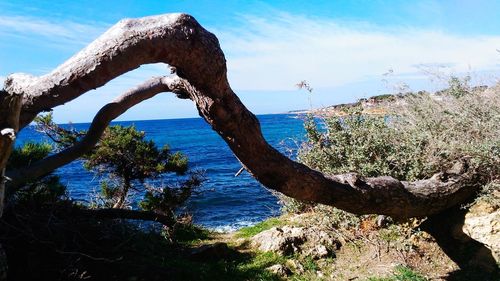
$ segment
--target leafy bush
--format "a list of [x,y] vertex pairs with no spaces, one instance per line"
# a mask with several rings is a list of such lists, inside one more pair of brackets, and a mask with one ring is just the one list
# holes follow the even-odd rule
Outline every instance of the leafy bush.
[[42,143],[27,142],[23,146],[14,148],[9,158],[7,165],[8,169],[15,169],[30,165],[30,164],[42,159],[49,155],[52,150],[52,146],[48,143]]
[[459,96],[457,86],[438,96],[432,96],[427,94],[409,95],[392,103],[387,116],[363,115],[360,107],[352,108],[347,116],[331,116],[322,120],[325,129],[318,128],[317,120],[308,117],[305,126],[308,138],[299,151],[298,160],[311,167],[330,174],[357,172],[365,176],[375,176],[388,175],[398,179],[411,181],[428,177],[435,173],[449,169],[454,162],[464,157],[470,158],[471,162],[485,177],[486,181],[491,181],[499,174],[500,168],[500,107],[500,90],[497,88],[473,92],[463,90]]
[[[365,114],[361,103],[342,109],[342,115],[317,116],[307,115],[304,122],[306,140],[299,149],[298,161],[327,174],[355,172],[367,177],[391,176],[400,180],[412,181],[429,177],[438,172],[447,170],[457,161],[466,157],[471,165],[480,174],[485,185],[483,198],[490,200],[497,200],[490,195],[494,189],[498,189],[500,168],[500,85],[487,89],[483,87],[472,88],[468,84],[469,80],[452,77],[449,83],[449,88],[432,95],[424,92],[412,93],[395,96],[382,104],[384,115]],[[314,204],[299,201],[280,195],[283,212],[297,213],[313,208]],[[325,215],[342,214],[340,210],[325,211],[332,208],[319,206]],[[493,203],[500,206],[500,202]]]

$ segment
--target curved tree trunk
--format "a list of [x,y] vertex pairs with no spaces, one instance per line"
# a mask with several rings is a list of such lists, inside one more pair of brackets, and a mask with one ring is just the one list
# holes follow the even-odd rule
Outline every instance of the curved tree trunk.
[[19,118],[21,110],[22,100],[22,94],[11,94],[4,91],[0,91],[0,217],[2,216],[4,207],[4,198],[7,179],[5,175],[5,168],[13,146],[19,127]]
[[[18,94],[10,94],[4,91],[0,91],[0,217],[2,217],[4,208],[4,198],[6,185],[5,168],[13,146],[19,127],[19,118],[22,102],[22,95]],[[8,263],[6,254],[1,244],[0,245],[0,280],[7,280]]]
[[165,226],[170,228],[174,226],[176,222],[175,218],[172,216],[163,215],[152,211],[144,211],[124,209],[116,208],[94,209],[89,209],[75,208],[72,210],[72,214],[79,216],[89,217],[99,219],[128,219],[137,220],[158,222]]
[[114,78],[143,64],[163,62],[175,67],[179,77],[185,79],[185,95],[195,102],[199,113],[226,142],[243,165],[263,185],[297,199],[327,204],[357,214],[377,213],[401,218],[431,215],[461,203],[476,192],[478,179],[476,174],[463,165],[460,173],[440,173],[429,179],[413,182],[403,182],[390,177],[363,178],[356,174],[326,175],[286,158],[266,142],[262,135],[258,120],[241,102],[232,90],[227,80],[225,59],[216,37],[199,25],[193,17],[183,14],[172,14],[121,21],[79,53],[47,75],[36,77],[20,74],[11,75],[6,79],[5,90],[12,94],[24,94],[20,123],[24,127],[40,112],[65,103],[92,89],[103,85]]

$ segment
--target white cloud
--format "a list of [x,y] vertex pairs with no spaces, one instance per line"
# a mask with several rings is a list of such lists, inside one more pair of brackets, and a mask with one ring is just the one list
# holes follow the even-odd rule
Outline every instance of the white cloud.
[[[420,68],[456,73],[471,71],[500,73],[500,36],[476,36],[454,35],[438,30],[429,30],[406,27],[391,28],[372,25],[364,22],[348,22],[335,20],[317,19],[277,12],[274,17],[241,16],[242,24],[237,27],[223,26],[218,29],[206,27],[217,35],[228,62],[228,74],[232,87],[241,93],[241,98],[259,112],[264,107],[268,113],[307,107],[307,96],[299,93],[293,85],[302,80],[308,80],[315,88],[313,101],[317,107],[336,103],[351,101],[362,96],[368,96],[388,91],[380,80],[387,79],[393,85],[418,80],[425,76]],[[33,39],[50,47],[63,48],[68,52],[74,52],[103,33],[112,24],[96,23],[79,23],[68,21],[49,21],[37,18],[14,16],[0,16],[0,36],[22,37],[32,45]],[[169,73],[163,64],[145,66],[122,76],[60,108],[56,108],[58,121],[88,121],[100,107],[128,89],[151,77]],[[196,112],[188,102],[179,103],[174,97],[159,97],[123,115],[120,119],[136,119],[195,116]],[[390,69],[395,71],[389,76],[382,76]],[[416,89],[421,89],[423,83],[417,84]],[[49,67],[40,73],[51,71]],[[41,69],[47,65],[37,65]],[[0,77],[1,82],[6,77]]]
[[86,44],[94,39],[109,27],[111,25],[98,22],[80,23],[69,21],[51,21],[35,17],[19,16],[0,16],[0,35],[3,37],[11,37],[23,39],[35,39],[34,36],[38,37],[47,43],[76,44],[81,45]]
[[293,84],[305,79],[318,88],[328,88],[373,79],[382,79],[382,74],[392,68],[396,73],[406,76],[422,76],[421,71],[414,66],[424,64],[443,65],[449,73],[458,73],[470,71],[500,70],[498,63],[500,56],[496,50],[500,47],[500,36],[474,36],[456,35],[437,30],[416,29],[411,27],[389,28],[371,25],[366,23],[344,22],[335,20],[315,19],[278,12],[274,17],[266,19],[252,16],[243,16],[243,26],[239,27],[215,31],[227,56],[229,77],[233,87],[239,90],[280,90],[293,89]]

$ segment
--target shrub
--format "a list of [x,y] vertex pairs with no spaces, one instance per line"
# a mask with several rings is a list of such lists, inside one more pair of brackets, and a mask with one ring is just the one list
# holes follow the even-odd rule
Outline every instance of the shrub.
[[306,124],[308,138],[299,151],[298,160],[311,167],[330,174],[357,172],[364,176],[374,176],[389,175],[401,180],[411,181],[428,177],[435,173],[448,169],[455,161],[468,156],[475,168],[483,174],[487,181],[491,181],[499,174],[500,166],[500,107],[500,90],[496,88],[472,92],[464,92],[460,95],[455,94],[458,90],[454,88],[448,95],[446,91],[439,96],[426,94],[408,95],[391,104],[388,115],[364,115],[359,107],[352,108],[347,116],[334,116],[323,119],[324,130],[310,124],[317,121],[309,117]]
[[[152,211],[166,215],[174,216],[174,211],[188,199],[192,193],[193,189],[200,185],[203,180],[203,175],[199,172],[190,173],[184,180],[169,184],[158,183],[161,176],[167,173],[174,173],[181,176],[188,172],[188,158],[180,152],[173,153],[168,146],[160,148],[151,140],[147,140],[144,132],[138,130],[133,126],[125,127],[117,125],[108,127],[103,134],[100,140],[94,149],[82,157],[84,161],[84,167],[95,172],[102,177],[99,195],[93,200],[90,207],[110,207],[121,208],[125,207],[127,198],[131,190],[144,194],[143,200],[138,202],[138,206],[143,210]],[[39,116],[35,120],[35,128],[49,137],[55,145],[54,152],[71,146],[82,139],[87,131],[79,131],[71,127],[63,128],[53,122],[51,113]],[[36,160],[43,159],[51,150],[50,144],[44,155]],[[19,157],[23,159],[29,159],[24,156]]]
[[[498,188],[498,177],[500,170],[500,85],[488,89],[484,87],[470,88],[467,79],[463,80],[453,77],[449,83],[450,87],[433,95],[423,92],[399,95],[382,103],[384,115],[365,114],[361,104],[343,108],[345,115],[315,116],[308,114],[305,119],[306,141],[302,143],[298,153],[298,161],[327,174],[355,172],[367,177],[391,176],[400,180],[412,181],[430,177],[435,173],[447,170],[457,161],[465,157],[482,177],[487,196],[494,188]],[[301,212],[314,205],[280,196],[284,211]]]

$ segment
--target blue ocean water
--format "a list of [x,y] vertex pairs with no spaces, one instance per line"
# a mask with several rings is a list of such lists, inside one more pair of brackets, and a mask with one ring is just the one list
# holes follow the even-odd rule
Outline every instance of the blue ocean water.
[[[193,215],[194,222],[209,228],[222,231],[227,231],[254,224],[271,216],[279,214],[280,209],[277,198],[247,173],[243,172],[240,176],[234,177],[235,173],[240,169],[241,165],[225,143],[210,127],[202,118],[191,118],[189,119],[177,119],[116,122],[112,123],[125,126],[134,125],[137,129],[145,132],[147,137],[153,140],[160,146],[168,144],[173,151],[180,151],[189,157],[190,168],[205,171],[206,180],[196,193],[192,196],[187,205],[187,211]],[[261,123],[262,130],[265,137],[270,144],[288,156],[293,156],[304,133],[302,120],[293,114],[257,115]],[[56,172],[67,187],[71,198],[82,201],[89,202],[94,193],[99,190],[99,179],[95,174],[84,169],[81,161],[76,161],[60,168]],[[48,140],[42,134],[35,131],[30,125],[20,132],[16,145],[21,145],[27,141],[39,141]],[[88,128],[89,123],[71,124],[77,130]]]

